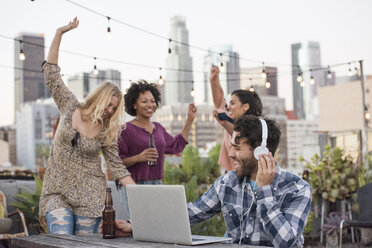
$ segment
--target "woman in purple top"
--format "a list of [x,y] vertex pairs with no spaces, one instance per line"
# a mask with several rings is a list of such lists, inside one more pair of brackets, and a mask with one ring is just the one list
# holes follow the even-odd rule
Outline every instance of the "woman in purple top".
[[[119,155],[134,180],[138,184],[160,184],[163,177],[164,159],[164,154],[174,154],[182,152],[187,142],[192,123],[196,116],[196,108],[193,102],[189,106],[186,121],[181,133],[174,137],[168,133],[160,123],[155,122],[151,122],[151,118],[159,106],[161,100],[160,91],[155,84],[150,84],[143,80],[136,83],[132,83],[124,96],[125,102],[125,111],[130,115],[136,117],[131,121],[126,123],[126,127],[122,132],[118,142],[119,148]],[[150,133],[154,137],[155,148],[149,148]],[[126,199],[125,189],[122,187],[122,195],[124,206],[126,203]],[[156,161],[157,165],[149,168],[148,161]]]

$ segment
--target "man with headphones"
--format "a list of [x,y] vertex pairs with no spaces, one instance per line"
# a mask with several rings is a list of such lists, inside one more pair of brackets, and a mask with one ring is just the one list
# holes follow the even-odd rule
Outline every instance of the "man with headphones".
[[[217,179],[210,189],[202,195],[199,199],[192,203],[188,203],[188,209],[190,224],[194,224],[210,218],[219,213],[223,213],[228,237],[232,238],[232,243],[280,247],[300,247],[304,244],[303,233],[310,210],[312,191],[310,185],[299,177],[285,170],[281,169],[273,158],[279,143],[281,133],[278,126],[274,121],[267,118],[263,119],[250,115],[244,115],[235,122],[231,143],[232,147],[228,155],[235,161],[235,170],[231,171]],[[129,236],[131,231],[131,224],[120,220],[116,221],[118,236]]]
[[273,157],[278,146],[281,133],[278,126],[274,121],[267,118],[261,119],[255,116],[244,115],[236,121],[231,142],[232,147],[228,155],[235,161],[235,170],[229,172],[216,180],[212,187],[197,200],[193,203],[188,203],[189,218],[191,224],[197,223],[209,218],[222,211],[224,218],[228,236],[232,238],[232,243],[238,243],[279,247],[301,247],[303,243],[303,233],[310,209],[312,192],[310,185],[299,177],[279,167]]

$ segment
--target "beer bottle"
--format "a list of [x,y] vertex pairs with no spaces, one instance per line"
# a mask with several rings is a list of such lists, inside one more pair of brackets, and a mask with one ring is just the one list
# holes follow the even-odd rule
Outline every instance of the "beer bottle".
[[[156,148],[155,145],[154,138],[153,140],[153,135],[151,132],[150,137],[149,144],[149,148]],[[148,161],[149,168],[150,167],[155,167],[157,164],[157,162],[155,161]]]
[[111,239],[116,238],[115,217],[115,211],[113,207],[113,202],[112,197],[111,188],[106,188],[105,205],[102,211],[102,238],[105,239]]

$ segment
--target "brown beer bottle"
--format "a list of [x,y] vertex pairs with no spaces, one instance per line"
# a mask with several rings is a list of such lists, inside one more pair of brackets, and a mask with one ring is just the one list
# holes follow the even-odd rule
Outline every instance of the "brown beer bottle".
[[112,197],[111,188],[106,188],[105,205],[102,212],[102,238],[105,239],[111,239],[116,238],[115,221],[115,211],[113,207],[113,202]]
[[[149,148],[156,148],[155,145],[154,138],[153,140],[153,135],[151,132],[150,137],[149,144]],[[150,167],[155,167],[157,164],[157,162],[155,161],[148,161],[149,168]]]

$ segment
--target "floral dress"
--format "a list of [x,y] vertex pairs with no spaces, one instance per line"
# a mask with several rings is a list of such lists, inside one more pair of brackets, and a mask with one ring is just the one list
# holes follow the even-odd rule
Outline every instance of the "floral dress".
[[44,217],[48,211],[59,208],[67,208],[77,215],[94,218],[101,216],[101,211],[104,206],[105,190],[107,186],[104,173],[102,172],[99,154],[101,149],[106,162],[108,170],[114,180],[130,175],[118,155],[118,147],[116,142],[109,146],[104,145],[104,139],[101,132],[93,138],[88,138],[81,135],[72,127],[72,114],[78,109],[80,105],[73,93],[66,87],[61,78],[60,73],[60,68],[57,64],[45,63],[43,67],[46,83],[60,111],[60,121],[54,138],[50,157],[46,171],[40,200],[39,211],[39,216]]

